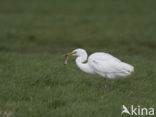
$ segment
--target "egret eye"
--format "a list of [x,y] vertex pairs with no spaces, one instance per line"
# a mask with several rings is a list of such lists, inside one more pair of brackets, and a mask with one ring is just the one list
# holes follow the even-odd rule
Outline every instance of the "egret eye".
[[73,54],[77,54],[76,50],[75,52],[74,50]]

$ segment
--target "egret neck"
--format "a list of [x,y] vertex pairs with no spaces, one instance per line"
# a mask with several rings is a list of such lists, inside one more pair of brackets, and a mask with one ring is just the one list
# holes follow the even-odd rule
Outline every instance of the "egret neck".
[[84,63],[87,59],[87,54],[86,53],[82,54],[82,55],[77,57],[76,59],[76,63],[79,68],[83,71],[90,74],[94,74],[94,72],[91,67],[90,67],[88,63]]

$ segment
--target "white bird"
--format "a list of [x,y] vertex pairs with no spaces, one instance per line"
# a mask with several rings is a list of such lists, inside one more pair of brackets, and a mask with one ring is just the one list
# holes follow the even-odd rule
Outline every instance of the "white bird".
[[[97,52],[92,54],[88,57],[87,52],[83,49],[75,49],[75,50],[64,55],[67,57],[70,56],[77,56],[76,61],[77,66],[83,71],[90,74],[97,74],[105,78],[105,82],[107,78],[108,79],[112,79],[124,77],[128,76],[134,71],[134,67],[132,65],[125,63],[121,61],[115,57],[107,53],[101,52]],[[83,63],[87,61],[87,56],[88,58],[88,62],[87,63]],[[66,61],[65,64],[67,64],[67,60],[64,61]],[[107,84],[105,86],[107,89]]]

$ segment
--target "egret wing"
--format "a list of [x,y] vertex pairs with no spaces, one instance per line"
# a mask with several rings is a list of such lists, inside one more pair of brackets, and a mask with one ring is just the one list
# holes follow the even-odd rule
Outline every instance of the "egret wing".
[[88,61],[89,65],[93,68],[96,73],[104,77],[113,79],[114,78],[119,77],[123,77],[131,74],[130,73],[130,72],[132,68],[132,66],[123,62],[114,60],[110,60],[94,59],[93,58]]
[[93,53],[93,54],[89,56],[88,60],[92,59],[91,60],[93,59],[96,60],[101,60],[105,61],[112,60],[116,61],[121,62],[118,58],[115,57],[110,54],[102,52],[96,52],[98,53]]

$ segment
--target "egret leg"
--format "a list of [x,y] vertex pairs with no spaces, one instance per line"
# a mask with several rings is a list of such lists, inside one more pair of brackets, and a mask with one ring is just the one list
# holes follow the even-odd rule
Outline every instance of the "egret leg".
[[103,78],[105,79],[105,87],[107,90],[110,86],[109,80],[107,78]]

